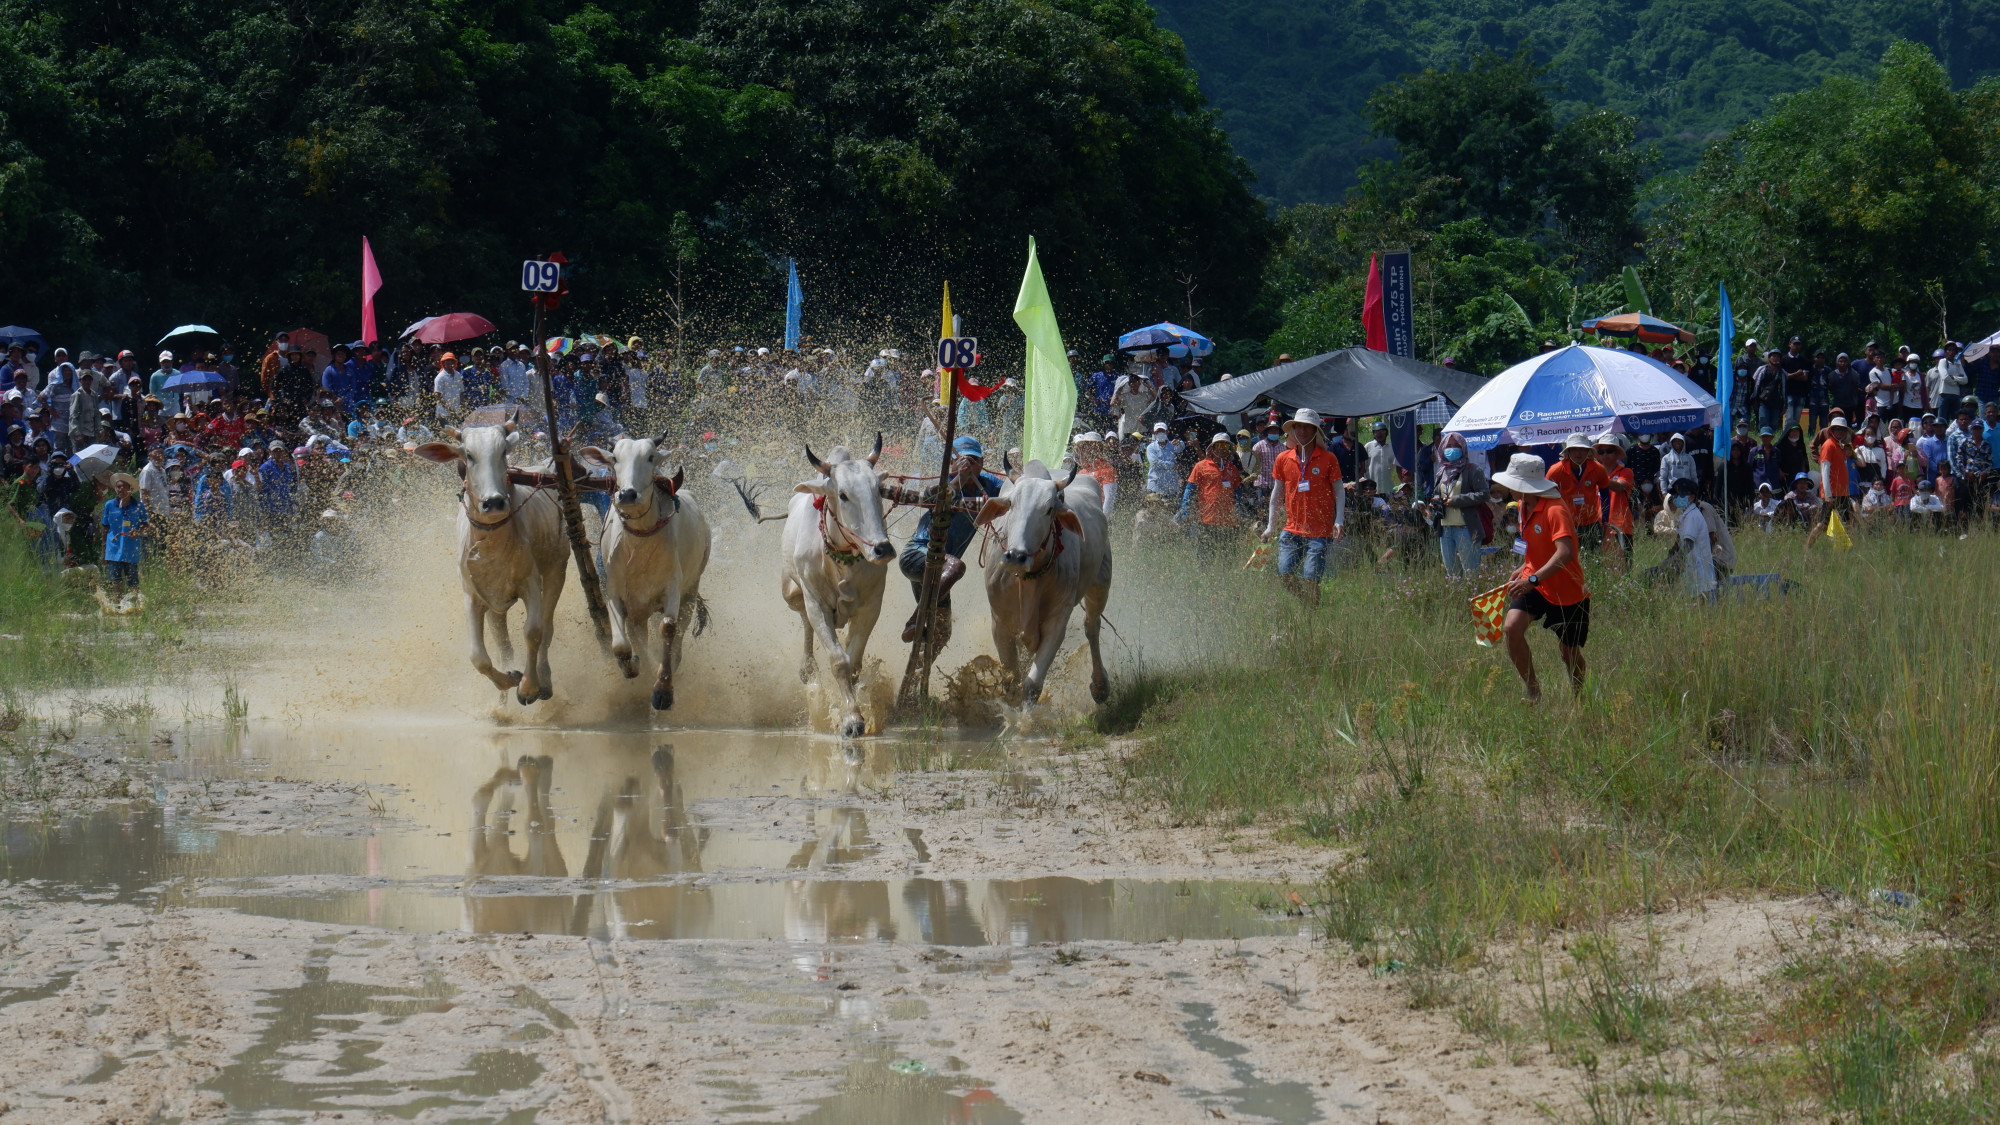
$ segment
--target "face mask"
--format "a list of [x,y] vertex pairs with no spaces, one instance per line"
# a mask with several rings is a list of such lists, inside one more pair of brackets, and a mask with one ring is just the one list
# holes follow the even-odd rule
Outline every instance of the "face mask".
[[1673,502],[1676,508],[1685,509],[1689,507],[1691,502],[1691,498],[1684,496],[1678,496],[1673,498]]
[[1464,456],[1464,451],[1457,447],[1449,447],[1444,452],[1444,459],[1450,462],[1456,462],[1462,460]]

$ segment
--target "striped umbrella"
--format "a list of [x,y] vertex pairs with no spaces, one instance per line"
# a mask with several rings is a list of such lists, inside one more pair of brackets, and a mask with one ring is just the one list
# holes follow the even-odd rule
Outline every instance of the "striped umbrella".
[[1603,337],[1634,338],[1644,343],[1662,344],[1676,342],[1690,344],[1696,343],[1696,334],[1646,314],[1633,312],[1618,314],[1584,322],[1583,331]]

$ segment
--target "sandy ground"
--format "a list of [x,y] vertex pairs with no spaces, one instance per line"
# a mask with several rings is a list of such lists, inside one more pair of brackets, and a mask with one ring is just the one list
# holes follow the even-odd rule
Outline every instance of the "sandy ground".
[[[942,948],[911,940],[673,940],[394,930],[299,920],[17,882],[0,886],[0,1122],[129,1122],[163,1120],[524,1121],[1036,1121],[1537,1121],[1570,1115],[1582,1090],[1578,1074],[1536,1047],[1503,1058],[1461,1028],[1452,1010],[1414,1011],[1404,982],[1306,935],[1202,941],[1028,943]],[[842,914],[866,915],[881,878],[1025,878],[1039,874],[1311,882],[1333,853],[1278,844],[1261,832],[1166,826],[1118,801],[1094,758],[1058,756],[948,772],[895,772],[882,766],[880,744],[867,754],[809,751],[794,791],[730,795],[685,767],[687,815],[721,833],[769,836],[780,850],[839,847],[841,817],[861,813],[882,846],[832,870],[760,869],[756,862],[702,877],[818,885],[821,933],[843,933]],[[172,753],[174,737],[80,738],[42,757],[40,782],[60,817],[146,792],[230,836],[395,834],[421,831],[418,797],[391,785],[294,778],[166,779],[148,761]],[[1661,979],[1674,988],[1754,984],[1828,905],[1814,900],[1711,904],[1650,919]]]

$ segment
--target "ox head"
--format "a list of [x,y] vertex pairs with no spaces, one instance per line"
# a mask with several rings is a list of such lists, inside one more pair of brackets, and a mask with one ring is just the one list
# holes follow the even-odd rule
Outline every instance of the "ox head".
[[823,461],[806,446],[805,457],[821,477],[799,483],[794,491],[817,496],[828,516],[828,539],[837,547],[857,553],[870,562],[885,562],[896,554],[885,527],[880,475],[875,467],[882,450],[882,436],[878,432],[873,453],[864,459],[854,459],[845,447],[838,447]]
[[[653,438],[620,437],[608,455],[593,447],[582,451],[583,456],[610,465],[615,476],[611,500],[621,514],[629,519],[642,517],[655,506],[656,479],[663,476],[667,456],[665,432]],[[676,473],[671,483],[677,490],[685,473]]]
[[514,490],[507,478],[509,453],[521,442],[523,435],[510,423],[505,426],[479,426],[469,428],[462,433],[446,429],[447,441],[423,443],[415,448],[416,456],[438,463],[455,463],[465,487],[467,516],[477,523],[501,524],[509,515],[514,501]]
[[1031,461],[1002,488],[1000,495],[985,501],[975,523],[982,525],[1007,517],[998,527],[1003,547],[1000,562],[1007,568],[1023,571],[1030,567],[1056,527],[1081,534],[1081,524],[1075,512],[1068,508],[1063,494],[1078,473],[1073,469],[1068,479],[1060,483],[1054,480],[1040,461]]

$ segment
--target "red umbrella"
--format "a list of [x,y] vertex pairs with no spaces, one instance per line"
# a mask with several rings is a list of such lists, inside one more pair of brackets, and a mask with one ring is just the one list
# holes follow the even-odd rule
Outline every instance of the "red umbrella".
[[495,324],[477,314],[462,312],[434,316],[421,323],[414,334],[417,340],[427,343],[440,344],[476,338],[495,331]]

